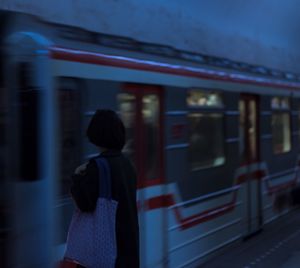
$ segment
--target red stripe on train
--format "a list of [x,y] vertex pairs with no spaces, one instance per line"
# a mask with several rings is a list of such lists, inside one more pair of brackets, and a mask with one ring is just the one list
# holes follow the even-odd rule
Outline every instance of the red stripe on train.
[[[182,230],[190,228],[201,223],[206,222],[220,216],[230,212],[234,210],[236,206],[237,192],[239,190],[235,190],[233,194],[232,200],[227,203],[214,208],[209,209],[197,214],[184,218],[182,216],[179,209],[179,206],[175,206],[173,209],[176,219],[179,223]],[[160,209],[158,208],[169,207],[175,205],[176,203],[172,194],[168,194],[151,198],[145,201],[145,209],[147,210]],[[279,191],[285,190],[296,185],[297,175],[294,180],[289,182],[280,184],[281,185],[270,186],[266,180],[266,185],[269,196]],[[259,180],[263,177],[266,176],[266,172],[263,170],[255,170],[250,174],[254,180]],[[245,181],[246,177],[244,173],[237,178],[237,184],[241,184]]]
[[252,180],[259,180],[265,176],[266,176],[266,172],[263,170],[256,170],[248,173],[242,174],[237,178],[237,181],[236,179],[237,184],[241,184],[245,182],[249,177]]
[[159,208],[168,207],[174,205],[175,203],[173,196],[174,195],[169,194],[167,195],[163,195],[148,199],[145,203],[146,208],[147,210],[151,210]]
[[[235,208],[236,202],[236,196],[237,192],[235,192],[232,200],[227,203],[217,207],[209,209],[197,214],[184,218],[183,217],[180,212],[179,207],[173,207],[173,211],[175,214],[176,219],[179,223],[181,230],[187,229],[199,224],[213,219],[217,217],[227,213],[231,211]],[[163,195],[148,199],[145,203],[145,210],[151,210],[156,209],[164,207],[169,207],[176,204],[173,195],[169,194],[167,195]]]

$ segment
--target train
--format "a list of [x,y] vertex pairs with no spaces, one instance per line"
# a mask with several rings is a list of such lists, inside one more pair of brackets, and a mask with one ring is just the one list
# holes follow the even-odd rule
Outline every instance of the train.
[[193,52],[183,51],[172,47],[144,42],[125,37],[93,32],[80,28],[46,21],[37,17],[14,12],[1,11],[0,40],[1,65],[0,80],[0,132],[1,142],[0,207],[1,223],[0,227],[1,267],[52,267],[63,257],[68,228],[74,207],[69,194],[70,176],[76,167],[97,154],[97,149],[87,142],[85,131],[91,117],[98,108],[108,108],[117,111],[126,126],[127,140],[124,152],[135,165],[138,176],[137,206],[139,213],[141,268],[167,268],[199,267],[233,243],[238,243],[268,227],[268,223],[287,213],[292,209],[288,205],[279,211],[275,205],[277,197],[290,191],[297,186],[299,179],[300,111],[300,75],[293,73]]

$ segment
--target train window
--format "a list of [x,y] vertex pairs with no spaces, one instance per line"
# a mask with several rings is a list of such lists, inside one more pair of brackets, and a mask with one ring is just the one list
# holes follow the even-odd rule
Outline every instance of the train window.
[[133,84],[126,84],[124,92],[118,94],[118,100],[121,119],[124,123],[126,130],[126,135],[127,141],[123,150],[125,153],[135,165],[138,174],[138,183],[139,187],[160,181],[162,177],[162,127],[161,122],[162,118],[161,95],[161,89],[157,87]]
[[159,97],[155,94],[148,94],[143,96],[142,103],[142,115],[143,119],[145,140],[147,141],[146,146],[147,160],[145,166],[146,176],[147,180],[151,180],[157,178],[159,175],[159,165],[156,163],[159,158],[159,148],[160,142],[159,144],[160,139],[159,134],[159,121],[160,123],[159,116],[160,112],[159,103]]
[[248,132],[249,152],[249,156],[248,156],[251,160],[255,160],[257,157],[257,118],[256,111],[257,113],[256,101],[252,100],[249,101],[248,114]]
[[272,126],[273,148],[273,152],[276,154],[284,153],[290,151],[291,149],[291,140],[290,119],[290,114],[287,112],[274,112],[272,115]]
[[74,171],[76,167],[80,164],[81,160],[81,146],[80,142],[81,133],[80,106],[79,87],[77,79],[65,78],[58,78],[58,88],[57,93],[59,109],[59,128],[60,158],[60,195],[67,195],[69,191],[70,176]]
[[289,99],[288,97],[273,97],[271,101],[271,105],[272,109],[288,109],[290,108],[290,104]]
[[197,112],[193,110],[188,116],[189,132],[189,147],[188,152],[189,158],[189,162],[191,166],[191,170],[197,170],[199,169],[213,167],[221,165],[225,163],[224,146],[223,142],[224,138],[223,119],[223,114],[219,111],[223,106],[223,101],[221,93],[193,89],[188,92],[186,101],[189,108],[197,108]]
[[224,140],[223,118],[223,114],[219,113],[205,113],[197,112],[188,114],[189,132],[189,162],[191,166],[191,170],[196,170],[204,168],[213,167],[221,165],[225,163],[224,146],[223,142]]
[[240,100],[239,103],[239,110],[240,114],[239,121],[239,152],[241,157],[243,158],[246,154],[246,143],[245,139],[246,139],[245,135],[246,123],[246,104],[244,100]]
[[200,90],[191,90],[188,92],[187,101],[187,105],[190,107],[217,107],[222,108],[223,106],[222,98],[220,93],[216,92],[207,92]]
[[135,131],[136,103],[136,99],[135,95],[128,93],[123,93],[118,95],[118,100],[120,112],[120,116],[123,122],[126,129],[126,143],[123,150],[125,154],[129,157],[132,162],[135,163],[136,154],[135,149]]
[[271,106],[273,111],[272,116],[272,120],[271,124],[272,126],[273,148],[273,152],[276,154],[285,153],[291,150],[291,128],[289,108],[290,108],[290,101],[288,97],[273,97],[271,101]]

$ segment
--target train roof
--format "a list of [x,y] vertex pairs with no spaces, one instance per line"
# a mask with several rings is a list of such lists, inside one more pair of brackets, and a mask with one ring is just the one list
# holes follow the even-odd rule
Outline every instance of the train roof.
[[[89,31],[82,28],[56,23],[46,21],[39,17],[31,15],[10,11],[6,11],[0,10],[0,18],[1,22],[0,29],[0,41],[6,31],[5,27],[9,26],[11,31],[15,31],[21,24],[24,28],[24,24],[44,33],[45,28],[50,39],[60,43],[64,41],[71,44],[79,43],[95,49],[99,46],[114,49],[126,50],[135,53],[140,53],[150,55],[153,57],[162,57],[167,58],[170,60],[189,62],[193,64],[199,64],[208,68],[229,69],[244,73],[251,73],[256,75],[284,80],[292,82],[300,82],[300,74],[274,69],[264,66],[256,65],[215,56],[177,49],[173,47],[136,40],[131,38]],[[82,47],[76,46],[71,48],[78,49],[82,49]]]

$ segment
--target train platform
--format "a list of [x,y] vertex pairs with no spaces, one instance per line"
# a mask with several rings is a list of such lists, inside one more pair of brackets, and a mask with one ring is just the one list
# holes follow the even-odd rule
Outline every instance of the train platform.
[[225,250],[220,254],[215,256],[214,259],[206,263],[199,267],[210,268],[257,268],[300,268],[300,209],[296,209],[273,222],[264,226],[263,230],[258,234],[244,241],[237,242]]

